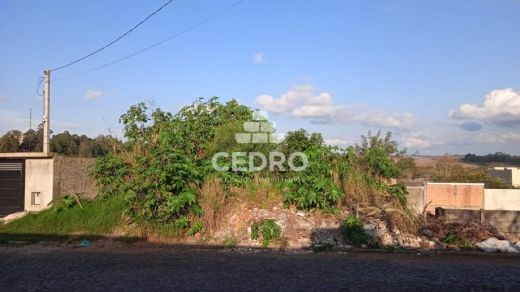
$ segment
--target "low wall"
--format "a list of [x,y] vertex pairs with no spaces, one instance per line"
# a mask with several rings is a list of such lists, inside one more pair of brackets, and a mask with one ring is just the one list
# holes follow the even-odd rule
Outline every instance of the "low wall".
[[424,201],[424,187],[420,186],[407,186],[406,188],[408,193],[407,200],[408,201],[408,205],[412,210],[413,211],[417,213],[422,213],[425,204]]
[[89,175],[95,163],[95,158],[80,158],[60,156],[56,156],[54,159],[54,177],[55,193],[59,196],[66,194],[75,194],[83,198],[94,198],[96,195],[96,187],[95,180]]
[[452,209],[436,208],[435,212],[437,217],[448,223],[470,223],[489,224],[493,226],[501,232],[508,233],[520,234],[520,211],[482,210],[472,210]]
[[448,209],[474,209],[478,210],[484,208],[484,183],[426,183],[425,188],[425,204],[431,203],[427,206],[426,212],[435,213],[435,208],[440,207]]
[[520,189],[485,189],[484,196],[484,210],[503,210],[520,211]]

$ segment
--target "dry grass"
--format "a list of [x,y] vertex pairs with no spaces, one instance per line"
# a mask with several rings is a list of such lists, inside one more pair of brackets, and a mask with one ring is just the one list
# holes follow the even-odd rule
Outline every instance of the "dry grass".
[[207,233],[211,234],[212,231],[216,230],[219,225],[219,219],[223,216],[224,212],[224,208],[226,203],[226,194],[223,189],[218,179],[211,179],[205,181],[201,191],[202,194],[199,199],[199,203],[203,211],[202,223],[203,222]]
[[254,180],[250,182],[243,186],[231,186],[229,189],[231,194],[237,199],[242,202],[245,202],[249,207],[266,208],[278,205],[282,202],[282,198],[279,190],[274,187],[272,183],[269,179],[259,179],[257,175]]
[[503,235],[498,232],[493,226],[489,225],[482,225],[475,223],[469,223],[465,224],[457,223],[452,223],[446,224],[441,221],[430,215],[426,218],[426,222],[423,224],[422,229],[426,229],[432,231],[435,237],[441,239],[445,238],[449,235],[455,234],[459,236],[465,240],[469,244],[473,245],[478,242],[485,240],[491,237],[501,238]]

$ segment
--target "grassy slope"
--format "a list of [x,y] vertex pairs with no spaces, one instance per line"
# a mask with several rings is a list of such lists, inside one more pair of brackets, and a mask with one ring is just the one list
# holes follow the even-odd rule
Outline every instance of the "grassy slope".
[[32,213],[9,223],[0,225],[0,242],[4,242],[16,240],[27,241],[52,240],[69,239],[78,236],[92,238],[110,234],[113,229],[121,223],[124,206],[122,198],[118,197],[108,198],[82,202],[83,209],[78,206],[70,209],[64,209],[57,211],[54,207],[37,213]]

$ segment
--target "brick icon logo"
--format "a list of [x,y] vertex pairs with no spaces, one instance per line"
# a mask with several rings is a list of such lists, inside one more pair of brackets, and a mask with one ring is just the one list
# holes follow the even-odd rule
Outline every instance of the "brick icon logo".
[[278,143],[278,139],[275,130],[275,125],[267,120],[267,113],[258,110],[253,112],[253,121],[243,122],[243,128],[244,132],[234,134],[237,143],[242,144],[259,144],[274,143]]

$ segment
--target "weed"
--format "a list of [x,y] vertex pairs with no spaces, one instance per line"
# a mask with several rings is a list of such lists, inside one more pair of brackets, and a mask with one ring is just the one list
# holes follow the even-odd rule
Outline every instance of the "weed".
[[202,222],[199,221],[194,224],[194,225],[190,227],[188,231],[188,235],[192,236],[195,235],[195,234],[203,231],[204,226]]
[[352,244],[365,244],[369,241],[369,236],[364,232],[363,225],[363,221],[358,218],[355,215],[351,214],[342,222],[341,227],[342,233],[345,240]]
[[238,240],[235,234],[234,233],[230,233],[232,234],[229,234],[224,238],[223,243],[225,245],[228,247],[236,247],[238,244]]
[[68,195],[63,196],[55,202],[54,201],[53,206],[52,208],[54,212],[59,212],[65,209],[70,209],[78,205],[79,201],[75,196],[66,194]]
[[447,235],[443,240],[444,243],[454,245],[460,248],[467,249],[471,248],[472,246],[470,242],[464,237],[458,234],[451,233]]
[[262,247],[267,248],[272,241],[276,241],[281,242],[281,232],[282,232],[281,228],[274,219],[267,219],[260,224],[256,221],[252,223],[251,228],[251,240],[258,240],[261,236],[261,243]]

